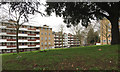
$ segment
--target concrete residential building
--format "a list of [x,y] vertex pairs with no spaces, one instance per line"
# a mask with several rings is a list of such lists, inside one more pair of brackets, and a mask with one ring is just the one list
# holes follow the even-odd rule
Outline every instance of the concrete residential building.
[[[77,46],[81,45],[80,44],[78,40],[78,38],[76,38],[76,36],[69,33],[67,34],[68,33],[64,33],[63,36],[63,47]],[[62,46],[62,38],[60,32],[55,32],[54,35],[54,40],[55,48],[61,48]]]
[[80,43],[77,37],[75,36],[77,35],[73,35],[69,33],[68,36],[68,44],[71,46],[80,46]]
[[[62,37],[60,32],[55,32],[54,35],[54,42],[55,48],[61,48],[62,46]],[[64,33],[63,36],[63,47],[68,47],[69,46],[68,43],[68,37],[67,33]]]
[[[24,51],[39,50],[40,48],[40,44],[41,46],[40,40],[42,35],[40,35],[41,28],[45,29],[43,28],[45,27],[33,26],[27,25],[23,25],[19,28],[19,32],[18,34],[19,38],[18,43],[19,41],[19,50],[23,52]],[[16,31],[15,27],[14,22],[8,21],[3,21],[5,22],[0,22],[0,49],[3,53],[8,52],[16,52]],[[52,31],[52,29],[51,28],[47,28],[50,29],[50,34]],[[49,35],[49,31],[45,31],[48,33]],[[50,46],[50,47],[54,48],[52,46],[54,45]],[[45,41],[48,43],[50,42],[47,42],[48,40]],[[49,44],[51,45],[53,43]],[[47,49],[49,47],[48,45]],[[48,37],[47,34],[46,36]],[[50,38],[52,39],[51,36]]]
[[[108,38],[108,44],[111,44],[111,24],[109,20],[105,18],[102,18],[104,19],[100,21],[100,43],[104,45],[105,44],[107,44],[107,36]],[[119,21],[119,33],[120,31],[120,19]]]

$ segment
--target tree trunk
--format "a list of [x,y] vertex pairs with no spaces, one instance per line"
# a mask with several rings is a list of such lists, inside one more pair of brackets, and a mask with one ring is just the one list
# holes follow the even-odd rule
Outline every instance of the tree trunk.
[[17,54],[19,54],[19,44],[18,40],[19,36],[18,37],[19,28],[16,28],[16,46],[17,44],[16,48],[17,46],[16,52],[17,50]]
[[111,32],[112,36],[111,45],[118,44],[120,44],[120,40],[119,31],[119,27],[118,23],[119,17],[117,11],[115,15],[115,13],[110,17],[110,21],[112,26],[111,27]]
[[61,34],[62,36],[62,49],[63,47],[63,33]]

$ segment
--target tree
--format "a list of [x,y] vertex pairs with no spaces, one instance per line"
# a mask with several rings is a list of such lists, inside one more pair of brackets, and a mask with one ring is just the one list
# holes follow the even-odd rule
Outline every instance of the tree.
[[83,37],[82,39],[83,35],[82,27],[81,27],[79,23],[78,25],[74,26],[73,26],[70,28],[71,30],[78,40],[80,44],[81,45]]
[[87,43],[90,44],[94,44],[94,29],[93,28],[89,30],[87,37]]
[[62,49],[63,47],[63,39],[64,33],[63,35],[64,27],[61,23],[60,28],[60,35],[62,39],[61,43],[62,45]]
[[8,3],[9,7],[8,9],[9,9],[10,20],[15,23],[14,25],[16,26],[14,27],[16,30],[16,42],[17,50],[16,48],[17,52],[18,54],[19,52],[19,42],[18,44],[19,35],[18,37],[19,29],[24,23],[29,22],[29,15],[34,15],[36,11],[37,12],[40,13],[43,17],[44,14],[38,10],[38,6],[40,5],[40,2],[3,2],[0,4],[1,6],[5,4],[7,5]]
[[95,33],[94,31],[95,40],[94,38],[95,42],[100,42],[100,37],[98,31],[96,31]]
[[68,16],[70,16],[71,17],[68,22],[67,27],[70,27],[70,24],[77,25],[80,21],[81,19],[82,21],[82,25],[86,27],[89,25],[87,24],[91,22],[91,20],[99,19],[103,19],[101,18],[105,17],[111,22],[112,28],[111,27],[112,39],[111,44],[120,44],[119,31],[118,21],[120,16],[120,2],[53,2],[55,3],[51,2],[47,2],[48,7],[47,7],[46,11],[49,16],[52,12],[55,12],[57,16],[59,16],[63,17],[65,23],[68,21],[66,21]]
[[91,28],[88,32],[87,37],[87,43],[90,44],[94,45],[95,43],[100,41],[100,40],[97,30],[95,33],[93,28]]

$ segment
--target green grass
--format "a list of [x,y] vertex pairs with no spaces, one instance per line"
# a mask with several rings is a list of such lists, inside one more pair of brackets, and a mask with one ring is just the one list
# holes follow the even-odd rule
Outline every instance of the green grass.
[[[16,54],[11,53],[7,54],[2,54],[2,65],[3,70],[77,70],[75,69],[82,70],[118,70],[118,47],[120,47],[120,45],[102,45],[98,46],[93,46],[77,47],[69,48],[59,49],[55,49],[47,50],[47,52],[31,51],[33,52],[22,52],[19,54],[20,58],[16,58],[19,56]],[[97,50],[99,49],[103,49],[101,51]]]

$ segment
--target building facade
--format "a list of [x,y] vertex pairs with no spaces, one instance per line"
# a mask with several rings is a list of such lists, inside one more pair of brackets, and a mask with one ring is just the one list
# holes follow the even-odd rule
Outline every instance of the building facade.
[[78,37],[75,35],[73,35],[69,33],[68,36],[68,44],[71,46],[80,46],[80,43]]
[[[19,44],[19,49],[22,53],[24,51],[39,50],[40,48],[40,44],[41,46],[40,40],[42,35],[40,35],[41,28],[45,28],[44,27],[34,26],[26,25],[22,25],[19,29],[18,38],[19,36],[18,40]],[[6,52],[16,52],[16,29],[15,22],[8,21],[4,22],[6,21],[2,22],[0,22],[0,48],[1,52],[5,53]],[[50,32],[52,31],[51,29]],[[48,32],[50,31],[45,31]]]
[[55,48],[61,48],[63,43],[63,47],[68,47],[69,46],[68,41],[68,34],[66,33],[63,34],[63,36],[62,38],[61,32],[55,32],[54,35],[54,42]]
[[44,49],[42,50],[54,48],[54,35],[52,33],[52,28],[48,28],[50,27],[46,25],[42,26],[44,27],[40,27],[40,48],[41,50]]
[[[68,34],[66,33],[63,34],[63,37],[62,37],[60,32],[55,32],[54,35],[54,42],[55,48],[61,48],[63,43],[63,47],[67,47],[80,46],[80,43],[77,37],[76,36],[69,33]],[[62,40],[63,38],[63,42],[62,44]]]
[[[100,21],[100,42],[102,45],[107,44],[111,44],[111,24],[109,20],[105,18],[102,18],[104,19]],[[119,33],[120,31],[120,19],[119,21]]]

